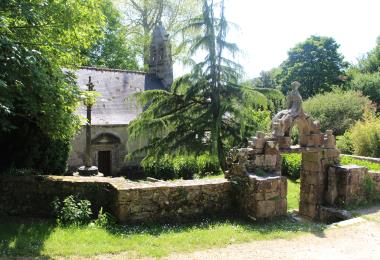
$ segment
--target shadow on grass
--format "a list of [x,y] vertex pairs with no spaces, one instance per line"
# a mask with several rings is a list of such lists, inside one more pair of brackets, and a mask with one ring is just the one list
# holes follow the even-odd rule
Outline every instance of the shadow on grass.
[[328,226],[324,224],[311,222],[297,222],[293,220],[288,216],[279,217],[269,220],[252,222],[252,220],[235,216],[225,216],[223,217],[209,217],[185,223],[173,224],[159,224],[155,223],[132,225],[117,225],[106,227],[107,231],[115,235],[132,236],[138,234],[148,234],[154,236],[159,236],[168,233],[178,233],[187,232],[198,229],[199,230],[204,230],[223,225],[238,227],[247,232],[254,232],[264,236],[263,239],[268,239],[290,235],[293,233],[311,233],[322,238],[324,235],[324,229]]
[[50,259],[50,257],[41,254],[45,241],[55,226],[53,222],[46,220],[6,217],[0,216],[0,256],[40,256],[40,259]]

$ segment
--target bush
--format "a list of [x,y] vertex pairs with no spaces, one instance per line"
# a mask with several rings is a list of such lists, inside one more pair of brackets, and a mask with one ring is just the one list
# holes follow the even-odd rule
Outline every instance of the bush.
[[115,217],[111,215],[111,214],[107,212],[103,212],[103,208],[101,207],[99,211],[97,219],[96,219],[94,224],[97,226],[101,227],[105,227],[107,228],[115,225],[116,223]]
[[165,155],[164,157],[160,158],[156,158],[148,156],[141,162],[142,168],[143,166],[144,173],[146,177],[151,177],[159,179],[167,180],[176,178],[174,167],[171,158],[168,157],[170,156]]
[[336,90],[332,92],[323,94],[319,94],[309,99],[304,102],[304,109],[312,118],[320,121],[322,131],[329,129],[333,130],[334,135],[343,135],[354,123],[362,118],[364,111],[368,111],[373,114],[375,109],[370,100],[358,92]]
[[89,223],[92,214],[90,201],[86,200],[80,200],[72,195],[67,197],[61,202],[57,197],[53,202],[54,213],[56,214],[57,221],[59,225],[67,226],[68,225],[83,225]]
[[209,155],[205,154],[197,157],[197,161],[199,172],[198,172],[200,176],[215,175],[217,175],[221,173],[221,171],[218,159],[217,157],[213,157]]
[[204,154],[196,157],[194,156],[176,156],[175,158],[171,158],[166,155],[162,158],[146,157],[141,163],[146,177],[151,177],[165,180],[182,178],[183,179],[193,179],[195,173],[200,176],[212,175],[216,175],[221,173],[218,159],[207,154]]
[[350,130],[350,134],[354,150],[354,154],[363,156],[376,157],[380,157],[380,118],[374,116],[370,114],[366,114],[364,121],[358,121]]
[[197,162],[195,158],[196,157],[188,156],[178,156],[173,159],[173,165],[176,177],[184,179],[193,179],[193,175],[198,173],[199,170]]
[[336,141],[336,145],[339,150],[344,154],[352,154],[354,153],[354,149],[351,136],[349,131],[348,130],[344,135],[340,136],[337,137]]
[[349,83],[348,87],[353,90],[360,91],[371,100],[377,104],[380,105],[380,72],[376,72],[378,73],[369,74],[363,73],[365,74],[359,73],[358,73],[353,76],[353,80]]
[[288,176],[292,179],[296,179],[300,178],[301,165],[302,163],[301,154],[293,153],[289,153],[291,154],[284,154],[282,155],[283,159],[282,164],[282,175],[284,175]]

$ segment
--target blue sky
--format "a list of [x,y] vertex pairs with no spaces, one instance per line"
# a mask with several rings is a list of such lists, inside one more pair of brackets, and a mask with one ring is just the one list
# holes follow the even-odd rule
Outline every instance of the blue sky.
[[[279,65],[287,56],[287,51],[298,43],[303,41],[311,35],[316,35],[333,37],[341,46],[339,50],[349,62],[356,62],[356,59],[375,47],[376,39],[380,34],[380,0],[226,0],[226,15],[228,20],[238,25],[239,29],[231,29],[229,36],[230,40],[238,44],[242,52],[238,60],[244,67],[247,79],[258,75],[263,70],[268,70]],[[175,64],[175,76],[182,74],[184,70],[181,65]]]

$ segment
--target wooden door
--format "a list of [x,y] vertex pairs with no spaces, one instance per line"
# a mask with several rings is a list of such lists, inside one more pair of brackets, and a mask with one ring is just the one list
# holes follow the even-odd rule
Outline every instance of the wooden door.
[[111,174],[111,151],[98,151],[98,166],[99,172],[103,173],[105,177],[106,176],[110,176]]

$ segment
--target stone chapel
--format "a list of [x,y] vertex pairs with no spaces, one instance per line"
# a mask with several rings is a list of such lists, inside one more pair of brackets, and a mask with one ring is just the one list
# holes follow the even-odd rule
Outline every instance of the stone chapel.
[[[103,68],[83,67],[75,72],[78,86],[83,90],[87,89],[87,85],[90,76],[95,89],[100,95],[97,99],[95,104],[92,108],[92,137],[91,144],[92,152],[91,156],[92,160],[92,164],[98,167],[100,172],[107,176],[117,175],[125,167],[136,165],[136,162],[132,162],[124,161],[129,149],[134,149],[134,147],[127,147],[128,134],[127,133],[127,127],[130,122],[137,117],[142,110],[133,100],[133,94],[146,90],[159,89],[168,89],[173,82],[173,68],[171,52],[171,47],[168,36],[161,23],[153,31],[152,39],[150,50],[149,71],[145,72]],[[69,170],[74,170],[83,164],[85,145],[85,128],[83,124],[81,131],[72,141],[72,149],[69,158]],[[83,104],[78,111],[81,116],[86,117],[86,108]],[[135,143],[135,148],[139,145]]]

